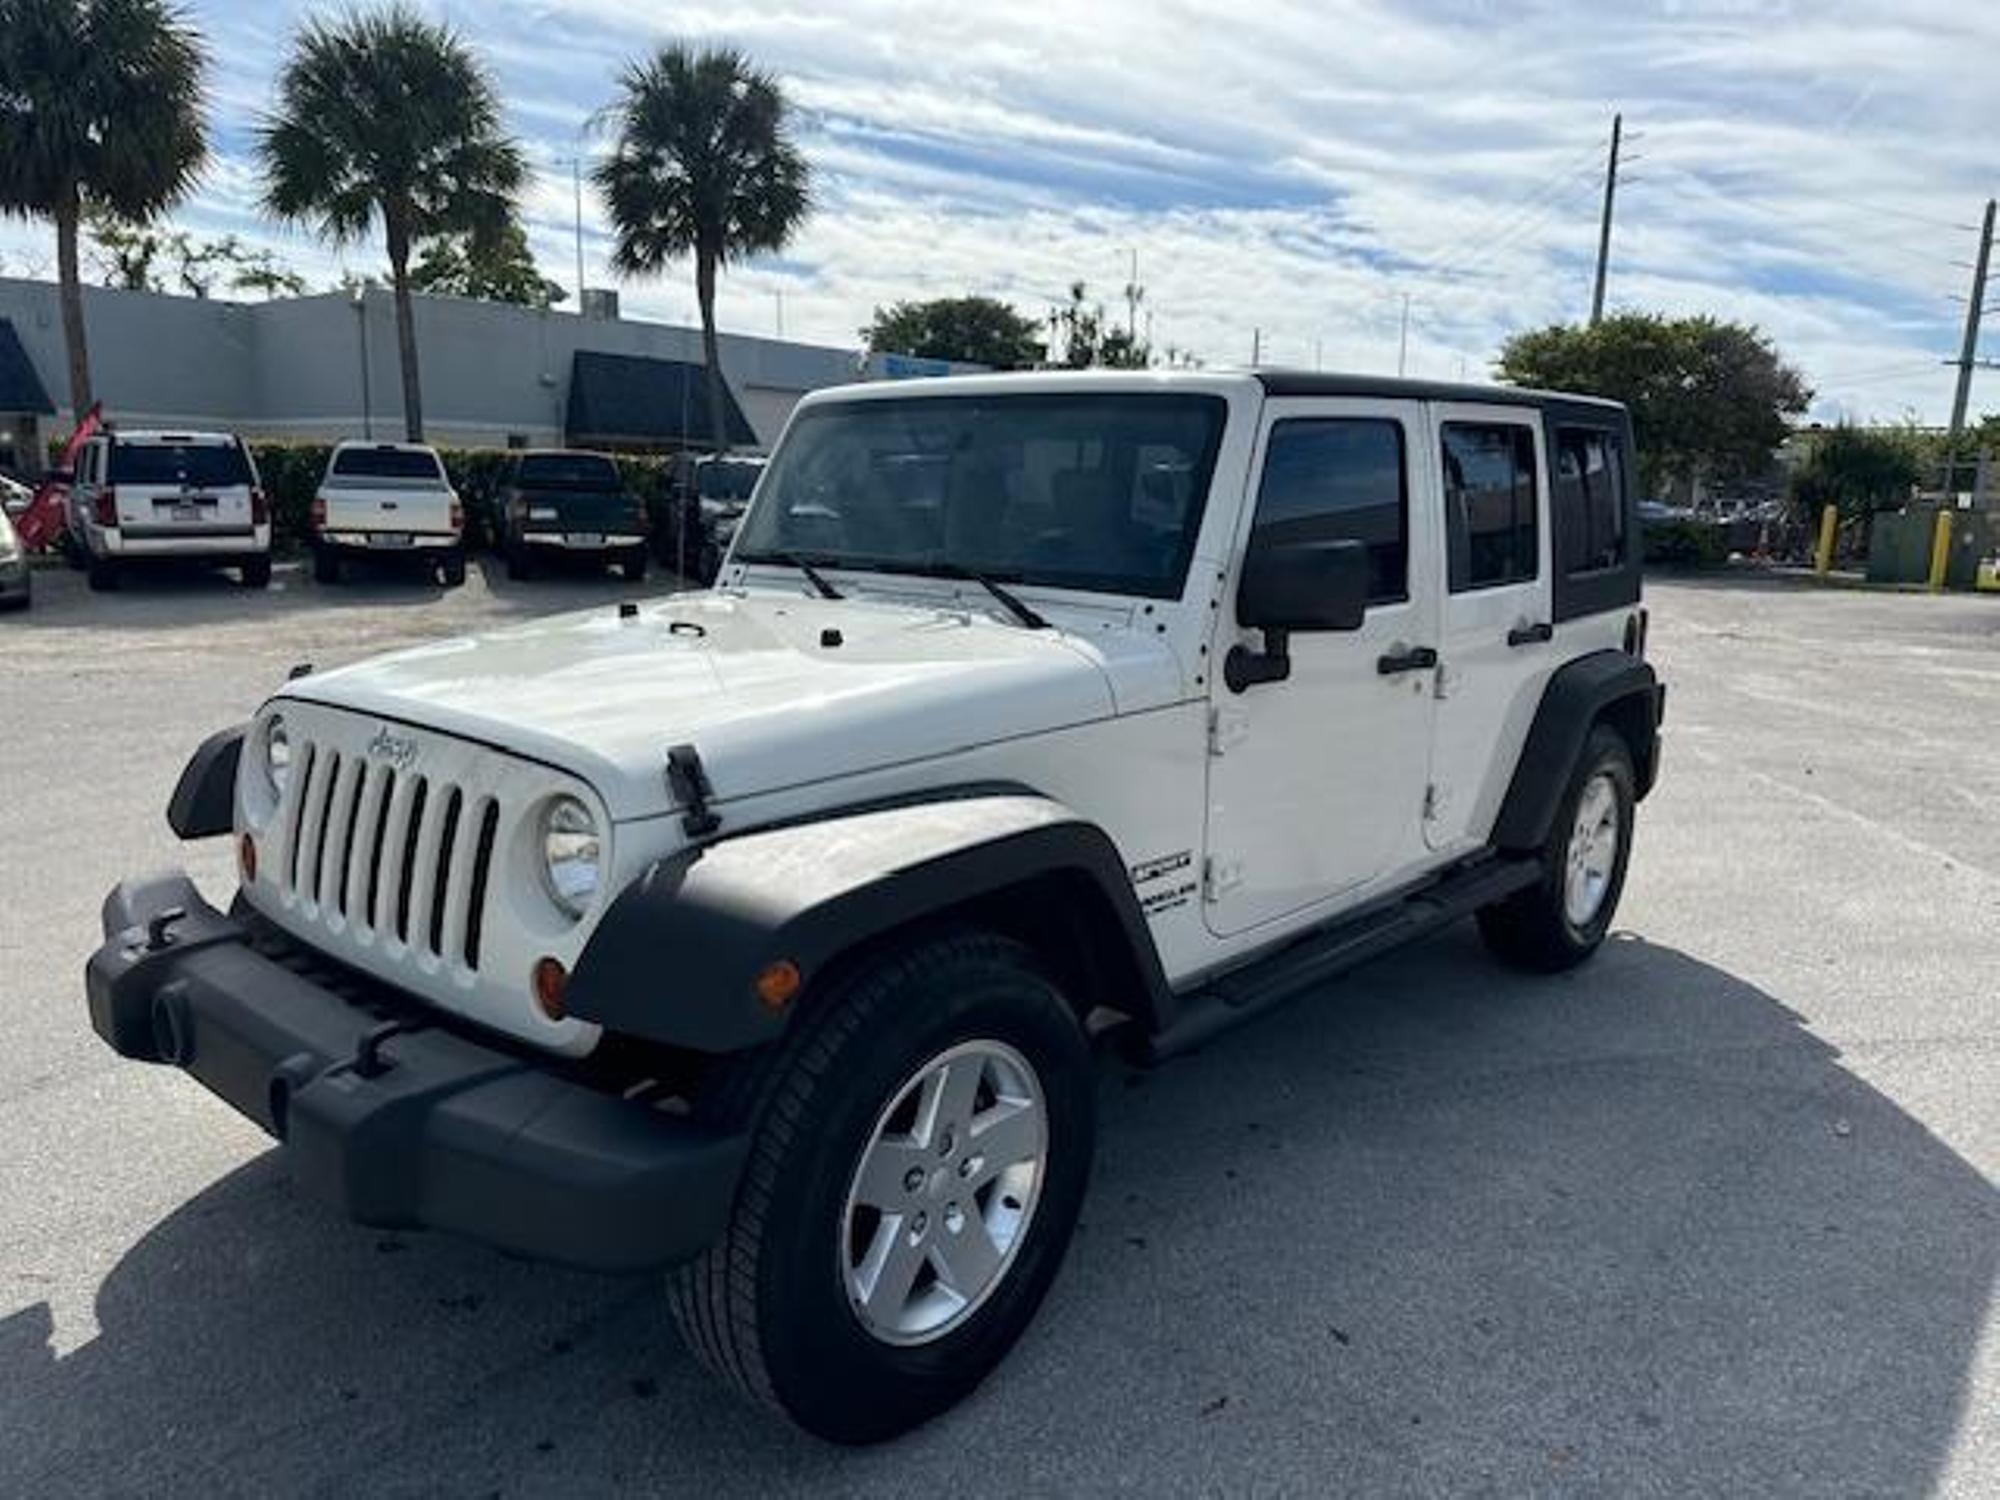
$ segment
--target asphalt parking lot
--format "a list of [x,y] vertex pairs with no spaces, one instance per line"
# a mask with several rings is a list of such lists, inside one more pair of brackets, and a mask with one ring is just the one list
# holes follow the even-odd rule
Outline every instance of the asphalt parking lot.
[[242,717],[299,660],[330,664],[397,643],[633,592],[613,579],[439,589],[389,580],[328,593],[285,571],[269,595],[193,580],[92,597],[72,574],[41,572],[34,612],[0,620],[0,1017],[0,1495],[207,1493],[535,1494],[1435,1493],[2000,1494],[2000,634],[2000,600],[1849,593],[1735,580],[1654,586],[1653,656],[1671,685],[1664,783],[1646,808],[1617,938],[1590,967],[1560,980],[1524,979],[1491,966],[1468,925],[1153,1075],[1103,1068],[1101,1153],[1083,1231],[1036,1329],[973,1401],[895,1446],[845,1453],[797,1436],[713,1389],[678,1347],[656,1282],[555,1273],[447,1240],[353,1229],[295,1197],[267,1140],[181,1075],[116,1060],[88,1030],[79,987],[102,893],[122,874],[181,861],[222,894],[228,851],[175,843],[161,813],[184,755],[206,732]]

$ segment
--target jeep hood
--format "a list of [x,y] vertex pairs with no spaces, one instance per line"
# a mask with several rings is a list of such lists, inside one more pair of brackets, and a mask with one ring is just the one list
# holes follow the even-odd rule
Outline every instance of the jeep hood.
[[1119,710],[1114,680],[1123,675],[1153,699],[1177,672],[1164,647],[1116,632],[1129,644],[1109,650],[1058,630],[1028,630],[976,611],[877,601],[708,593],[658,600],[625,617],[608,607],[401,651],[291,682],[281,694],[467,738],[572,771],[595,785],[616,820],[659,815],[674,806],[663,775],[669,746],[693,743],[721,802],[1104,718]]

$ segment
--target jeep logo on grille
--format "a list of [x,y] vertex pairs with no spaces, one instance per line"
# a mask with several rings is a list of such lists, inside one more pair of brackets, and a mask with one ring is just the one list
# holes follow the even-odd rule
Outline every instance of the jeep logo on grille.
[[413,739],[394,734],[386,727],[381,727],[367,745],[367,753],[370,758],[387,761],[398,770],[406,770],[418,756],[418,745]]

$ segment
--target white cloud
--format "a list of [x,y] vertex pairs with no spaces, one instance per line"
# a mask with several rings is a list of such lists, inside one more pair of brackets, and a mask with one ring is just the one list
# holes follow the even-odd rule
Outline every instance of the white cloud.
[[[1587,311],[1603,135],[1618,108],[1632,136],[1613,253],[1612,306],[1707,312],[1759,322],[1820,388],[1824,412],[1942,419],[1966,276],[1970,220],[1999,184],[2000,101],[1990,71],[2000,47],[2000,6],[1941,0],[1655,0],[1611,8],[1581,0],[1330,0],[1257,4],[1017,1],[1005,7],[941,6],[926,0],[788,0],[659,8],[650,0],[502,0],[440,7],[489,57],[541,171],[525,203],[535,250],[558,280],[574,279],[568,157],[621,62],[675,32],[738,42],[782,76],[803,111],[802,139],[818,170],[820,209],[786,257],[732,268],[721,293],[726,326],[770,332],[782,292],[787,333],[847,345],[875,304],[913,295],[983,290],[1039,312],[1080,276],[1115,309],[1136,247],[1157,337],[1217,362],[1245,360],[1257,328],[1268,358],[1370,369],[1394,368],[1403,296],[1412,299],[1411,368],[1430,375],[1478,374],[1508,332]],[[257,232],[254,179],[242,158],[287,26],[302,6],[205,0],[197,18],[216,45],[219,163],[188,221],[218,231]],[[693,312],[688,276],[624,288],[633,313],[684,319]],[[0,228],[0,263],[47,256],[42,230]],[[594,204],[586,200],[585,249],[593,280],[602,279],[608,242]],[[338,258],[289,236],[283,252],[326,276]],[[2000,408],[2000,379],[1989,375],[1979,405]]]

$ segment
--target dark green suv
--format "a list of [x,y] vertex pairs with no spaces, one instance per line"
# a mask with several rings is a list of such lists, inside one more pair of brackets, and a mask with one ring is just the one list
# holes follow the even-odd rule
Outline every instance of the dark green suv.
[[648,566],[647,520],[643,504],[626,489],[616,463],[604,454],[572,450],[525,450],[511,460],[499,486],[495,518],[498,543],[511,578],[526,578],[546,563],[571,559],[598,567],[615,562],[628,580],[642,579]]

